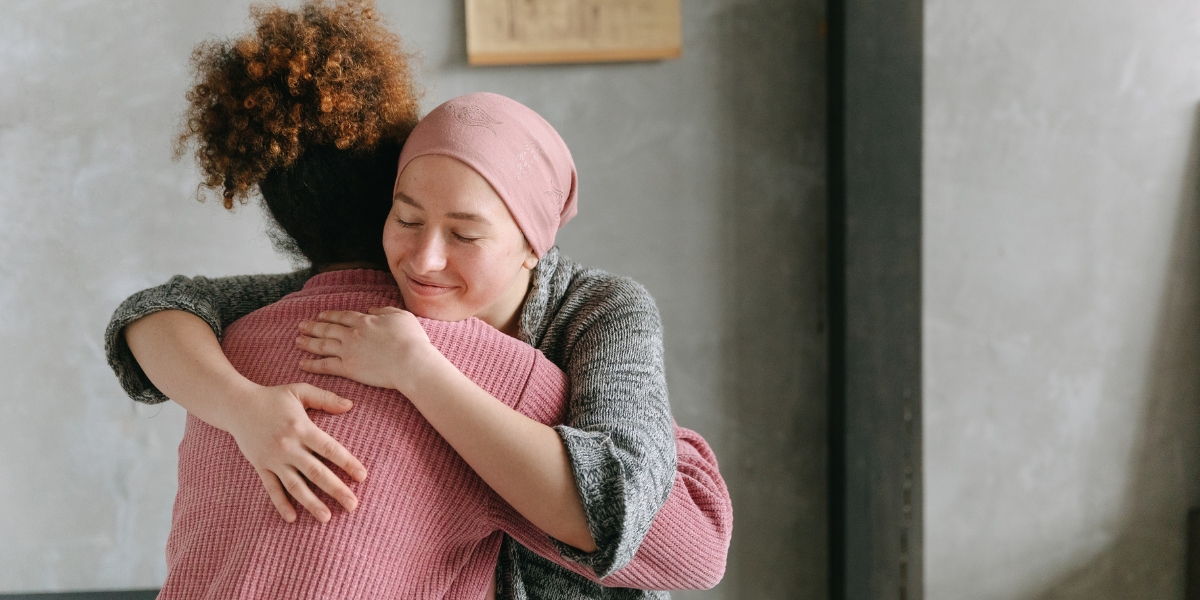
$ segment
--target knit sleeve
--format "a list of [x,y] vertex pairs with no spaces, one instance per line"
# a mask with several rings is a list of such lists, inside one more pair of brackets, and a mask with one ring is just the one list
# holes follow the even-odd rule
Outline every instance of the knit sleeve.
[[168,399],[149,380],[130,351],[123,334],[125,326],[143,317],[162,310],[182,310],[198,316],[208,324],[220,340],[227,326],[243,316],[300,289],[312,274],[310,270],[306,269],[286,274],[240,276],[217,278],[175,276],[162,285],[137,292],[120,304],[114,313],[105,332],[105,349],[108,362],[126,393],[136,401],[152,405]]
[[[586,567],[563,558],[551,539],[503,502],[499,503],[498,526],[529,550],[552,562],[605,587],[651,590],[680,589],[711,589],[723,578],[732,530],[732,509],[728,490],[720,474],[714,454],[701,436],[687,429],[675,427],[678,468],[668,498],[653,520],[650,529],[631,562],[621,569],[602,579]],[[604,588],[581,583],[588,597],[609,596]]]
[[571,386],[566,424],[556,428],[564,442],[597,551],[585,553],[564,544],[558,546],[565,557],[591,568],[601,578],[625,566],[633,557],[659,509],[667,499],[676,471],[676,453],[665,375],[661,322],[655,303],[647,291],[630,279],[612,278],[600,288],[577,296],[583,305],[573,308],[575,314],[565,367]]
[[633,561],[601,581],[605,586],[644,589],[712,589],[723,579],[732,532],[732,505],[727,487],[719,472],[715,456],[703,438],[693,431],[676,427],[676,441],[678,468],[669,497],[656,516]]

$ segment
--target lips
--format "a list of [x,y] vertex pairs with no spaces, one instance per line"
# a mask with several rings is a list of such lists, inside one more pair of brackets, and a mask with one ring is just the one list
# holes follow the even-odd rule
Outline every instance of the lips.
[[426,296],[437,296],[449,292],[455,288],[452,286],[445,286],[419,280],[407,274],[405,275],[409,288],[419,295]]

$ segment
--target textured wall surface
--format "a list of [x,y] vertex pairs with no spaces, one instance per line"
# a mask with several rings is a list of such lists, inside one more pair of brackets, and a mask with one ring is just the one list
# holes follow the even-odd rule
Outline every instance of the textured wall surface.
[[1197,210],[1200,148],[1196,121],[1200,82],[1200,4],[1183,0],[1035,1],[930,0],[926,3],[925,300],[926,581],[928,599],[1182,599],[1185,509],[1200,502],[1200,217]]
[[[677,594],[681,598],[822,598],[825,590],[824,349],[824,106],[820,0],[690,0],[684,4],[684,58],[666,63],[475,69],[465,65],[462,2],[380,1],[380,7],[413,50],[422,51],[427,110],[452,95],[481,90],[503,93],[529,104],[559,128],[575,155],[581,176],[581,213],[559,237],[565,252],[584,263],[635,277],[657,297],[666,323],[668,375],[677,420],[707,435],[717,451],[735,500],[736,532],[726,580],[713,592]],[[0,262],[0,410],[0,591],[157,586],[164,576],[163,554],[175,484],[175,447],[182,431],[182,412],[175,406],[139,407],[124,398],[102,358],[101,333],[114,306],[129,293],[178,273],[211,275],[287,270],[265,240],[257,207],[226,215],[216,204],[191,200],[197,180],[191,162],[171,163],[170,144],[189,79],[187,59],[193,43],[244,29],[247,2],[187,2],[7,1],[0,4]]]

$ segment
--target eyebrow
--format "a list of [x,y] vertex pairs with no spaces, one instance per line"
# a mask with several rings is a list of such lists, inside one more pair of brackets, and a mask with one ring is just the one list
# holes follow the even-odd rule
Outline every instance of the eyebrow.
[[[475,213],[465,212],[455,212],[446,214],[447,218],[466,221],[490,224],[490,221],[481,215]],[[393,200],[424,210],[424,208],[412,198],[402,192],[396,192],[393,197]]]
[[423,210],[423,207],[413,199],[407,195],[402,192],[398,191],[394,193],[393,198],[394,201],[398,201]]

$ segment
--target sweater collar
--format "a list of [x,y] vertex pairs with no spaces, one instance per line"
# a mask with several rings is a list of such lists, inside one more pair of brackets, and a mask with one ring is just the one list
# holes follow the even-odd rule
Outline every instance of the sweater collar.
[[553,317],[557,312],[567,294],[574,265],[567,257],[563,256],[555,245],[543,255],[534,269],[530,289],[521,310],[519,320],[518,339],[535,347],[539,347]]
[[307,280],[302,290],[306,293],[318,293],[326,291],[330,288],[338,288],[338,291],[344,291],[348,288],[371,289],[381,288],[389,290],[398,294],[399,290],[396,282],[390,273],[381,270],[369,269],[343,269],[316,274]]

